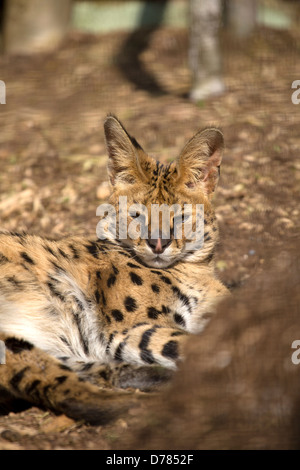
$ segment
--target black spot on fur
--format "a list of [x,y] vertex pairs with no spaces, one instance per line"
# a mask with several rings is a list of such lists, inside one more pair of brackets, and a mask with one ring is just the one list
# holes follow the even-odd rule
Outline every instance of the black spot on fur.
[[205,260],[205,261],[210,262],[211,262],[214,257],[214,252],[210,253],[212,254],[209,254]]
[[106,298],[104,293],[102,289],[101,292],[101,296],[103,305],[106,306]]
[[13,376],[10,381],[10,385],[11,385],[13,389],[18,390],[19,383],[21,382],[26,372],[26,371],[30,369],[29,366],[26,366]]
[[179,288],[175,286],[172,286],[172,290],[178,297],[183,303],[185,305],[190,309],[190,305],[189,300],[187,296],[181,292]]
[[17,277],[13,276],[12,277],[8,277],[7,280],[9,282],[17,288],[20,289],[22,286],[22,282],[15,278]]
[[176,314],[175,312],[174,317],[175,322],[183,327],[185,327],[185,321],[181,315],[177,313]]
[[1,252],[0,254],[0,263],[3,264],[8,262],[8,260]]
[[130,272],[129,274],[132,282],[133,282],[133,284],[139,285],[139,286],[143,284],[143,281],[141,277],[135,273],[134,272]]
[[128,295],[125,299],[124,304],[125,307],[128,312],[132,312],[136,310],[137,308],[136,300],[129,296]]
[[97,279],[101,280],[101,273],[98,269],[98,271],[96,271],[96,275]]
[[77,259],[79,258],[78,252],[76,248],[71,244],[69,244],[69,247],[72,252],[74,258]]
[[119,271],[117,267],[112,264],[113,271],[115,275],[119,274]]
[[106,344],[106,338],[103,332],[100,332],[99,336],[99,340],[102,344]]
[[44,245],[45,250],[49,252],[52,256],[57,257],[57,256],[50,246],[46,245]]
[[141,269],[141,267],[133,263],[129,262],[128,261],[127,265],[132,268],[139,269]]
[[25,252],[21,252],[21,255],[24,260],[30,264],[34,265],[35,263],[31,257]]
[[120,362],[122,362],[123,358],[122,356],[123,350],[125,346],[126,343],[125,342],[121,342],[118,346],[115,352],[114,356],[114,360]]
[[71,348],[70,344],[65,336],[61,335],[60,337],[59,335],[60,340],[71,349]]
[[141,358],[145,363],[152,364],[155,362],[154,358],[150,350],[143,350],[142,352],[141,350],[140,356]]
[[88,342],[88,338],[85,334],[83,330],[84,330],[82,323],[83,323],[82,314],[82,312],[72,312],[74,321],[77,327],[81,345],[82,345],[84,352],[87,356],[89,353]]
[[86,363],[81,367],[81,371],[84,372],[84,371],[88,371],[93,367],[94,363],[92,362],[88,362]]
[[95,290],[95,295],[94,293],[96,300],[96,301],[99,305],[100,299],[100,295],[98,290]]
[[[118,254],[125,257],[130,258],[132,258],[132,254],[129,253],[120,247],[119,247]],[[120,246],[118,243],[116,244],[119,246]]]
[[62,375],[64,376],[55,377],[55,379],[58,384],[62,384],[63,383],[67,380],[67,376],[66,375]]
[[79,298],[74,295],[73,297],[77,304],[79,308],[79,309],[83,311],[85,308],[85,304],[89,303],[88,302],[88,301],[83,292],[81,290],[82,297],[83,295],[84,302],[82,302]]
[[17,238],[21,238],[26,234],[23,232],[24,233],[16,232],[13,231],[9,233],[10,236],[19,237]]
[[114,319],[118,322],[119,322],[123,321],[124,317],[121,311],[117,309],[115,309],[111,311],[111,313]]
[[107,287],[109,288],[114,285],[116,281],[116,277],[115,274],[111,273],[107,281]]
[[178,357],[178,343],[175,341],[172,340],[170,341],[164,345],[162,352],[162,355],[167,358],[174,360],[176,360]]
[[68,256],[63,250],[59,248],[58,250],[62,257],[63,256],[64,258],[68,258]]
[[160,291],[160,287],[156,284],[152,284],[151,287],[152,291],[156,293],[159,293]]
[[42,390],[42,392],[45,398],[46,397],[48,399],[49,399],[48,396],[49,391],[51,391],[51,390],[56,388],[55,385],[51,385],[49,384],[45,386],[44,386]]
[[147,324],[146,322],[140,322],[138,323],[137,323],[130,328],[132,329],[137,328],[141,326],[143,326]]
[[166,305],[162,305],[162,313],[166,314],[170,313],[170,308],[165,306]]
[[154,363],[154,358],[151,351],[148,348],[148,347],[152,334],[156,331],[156,327],[152,327],[144,332],[142,336],[141,340],[139,344],[139,347],[141,350],[140,356],[142,360],[146,363],[150,364]]
[[57,297],[62,301],[64,302],[65,300],[64,296],[56,289],[56,287],[53,282],[49,281],[46,284],[50,290],[51,294]]
[[115,335],[114,333],[111,333],[109,337],[109,339],[106,347],[106,351],[108,352],[110,348],[110,346],[114,339]]
[[100,377],[106,381],[109,379],[108,374],[106,370],[102,370],[104,371],[101,371],[99,375],[100,375]]
[[145,349],[148,347],[152,334],[156,331],[156,327],[152,327],[144,332],[142,336],[141,340],[139,344],[139,348],[141,349]]
[[171,333],[171,337],[180,336],[186,334],[182,331],[173,331],[175,332]]
[[26,350],[28,351],[32,350],[34,346],[30,343],[21,339],[17,339],[12,337],[5,340],[5,344],[6,348],[15,354],[21,353],[21,352]]
[[57,273],[61,273],[60,274],[65,272],[61,267],[61,266],[56,263],[57,262],[52,261],[52,264],[54,268]]
[[150,270],[152,273],[160,275],[162,274],[162,272],[157,270]]
[[154,307],[148,307],[147,312],[148,317],[152,319],[157,319],[158,317],[161,313],[161,312]]
[[36,395],[36,388],[40,385],[41,381],[37,379],[26,386],[25,390],[27,394],[33,396],[31,395]]
[[[72,369],[68,366],[64,364],[60,364],[59,367],[61,370],[70,371],[72,371]],[[63,358],[60,359],[63,360]]]
[[167,277],[162,275],[161,278],[162,281],[169,285],[170,285],[172,284],[171,280]]
[[94,242],[90,242],[87,246],[86,244],[86,248],[91,255],[95,258],[98,258],[98,254],[99,250],[98,249],[98,245]]

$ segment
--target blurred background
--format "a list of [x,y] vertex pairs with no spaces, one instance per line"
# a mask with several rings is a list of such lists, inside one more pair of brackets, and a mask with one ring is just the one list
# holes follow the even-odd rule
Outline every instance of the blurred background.
[[300,106],[292,103],[292,82],[300,78],[300,2],[289,0],[100,0],[96,1],[46,0],[0,0],[1,26],[0,78],[6,86],[6,104],[0,104],[0,229],[19,231],[24,230],[44,235],[81,234],[94,238],[97,222],[96,207],[108,197],[106,178],[106,153],[103,131],[103,120],[108,113],[114,113],[149,154],[165,162],[175,158],[187,140],[200,128],[213,124],[222,127],[225,136],[226,149],[216,201],[217,212],[221,229],[221,241],[216,265],[220,276],[229,287],[238,286],[264,265],[266,244],[278,247],[285,244],[288,237],[296,235],[299,228],[299,124]]

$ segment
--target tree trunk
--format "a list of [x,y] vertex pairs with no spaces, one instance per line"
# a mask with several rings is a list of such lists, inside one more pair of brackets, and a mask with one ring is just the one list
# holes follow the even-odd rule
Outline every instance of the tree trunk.
[[11,54],[27,54],[50,51],[56,48],[65,35],[68,29],[72,0],[8,0],[5,5],[4,30],[4,52]]
[[256,0],[227,0],[226,4],[228,23],[229,27],[236,36],[242,38],[247,36],[252,33],[256,25],[257,8],[257,4]]
[[190,67],[192,74],[192,88],[190,94],[190,100],[197,101],[223,92],[225,87],[222,79],[221,68],[221,54],[219,40],[219,28],[221,20],[222,7],[221,0],[190,0],[190,35],[189,58]]

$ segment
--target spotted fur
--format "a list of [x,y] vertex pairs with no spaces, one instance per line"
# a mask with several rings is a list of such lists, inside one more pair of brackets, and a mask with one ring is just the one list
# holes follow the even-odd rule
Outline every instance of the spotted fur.
[[[223,136],[218,129],[210,128],[196,134],[186,145],[176,161],[165,166],[149,157],[115,117],[109,115],[104,126],[109,158],[108,170],[112,191],[110,202],[119,212],[118,196],[127,195],[128,206],[140,202],[148,208],[153,204],[203,204],[205,217],[204,245],[201,249],[192,252],[186,249],[187,239],[174,239],[174,217],[170,215],[171,234],[164,246],[162,240],[124,239],[90,240],[78,237],[68,237],[55,241],[37,236],[14,233],[0,233],[0,339],[6,343],[6,365],[0,365],[0,405],[6,395],[91,422],[102,422],[114,416],[113,394],[104,388],[108,386],[124,387],[133,386],[146,389],[167,378],[182,356],[182,349],[187,333],[198,333],[203,329],[214,309],[217,300],[227,294],[226,289],[215,276],[213,256],[218,237],[217,221],[210,201],[218,179],[223,147]],[[159,226],[160,234],[164,232],[164,226]],[[134,219],[129,213],[128,222]]]

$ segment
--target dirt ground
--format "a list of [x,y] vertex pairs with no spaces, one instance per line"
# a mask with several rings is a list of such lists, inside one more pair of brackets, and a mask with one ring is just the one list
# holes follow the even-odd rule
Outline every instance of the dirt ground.
[[[221,241],[217,255],[217,269],[220,277],[233,291],[264,267],[267,246],[274,246],[274,254],[299,233],[300,141],[300,105],[294,105],[291,100],[293,81],[299,79],[300,31],[281,32],[262,29],[243,42],[224,34],[222,40],[224,77],[226,92],[220,97],[193,104],[186,99],[191,82],[187,61],[188,35],[183,30],[159,29],[146,36],[135,35],[135,42],[126,34],[112,34],[99,37],[72,33],[58,51],[47,56],[23,57],[0,57],[0,79],[6,82],[8,103],[0,108],[0,229],[22,231],[57,237],[63,234],[80,234],[94,239],[97,222],[96,208],[107,197],[106,176],[106,157],[102,122],[109,112],[115,113],[148,153],[164,162],[175,158],[186,141],[200,128],[212,124],[220,126],[224,132],[226,147],[220,182],[215,201],[221,232]],[[0,449],[117,449],[118,438],[129,431],[138,421],[148,402],[146,394],[134,391],[137,406],[116,422],[107,426],[92,427],[34,408],[0,417]]]

